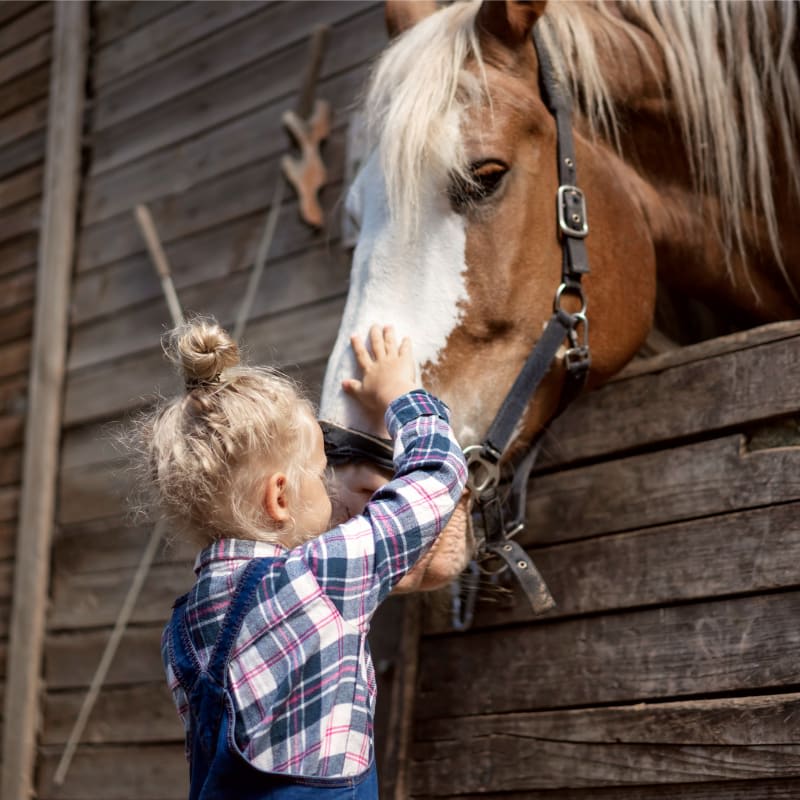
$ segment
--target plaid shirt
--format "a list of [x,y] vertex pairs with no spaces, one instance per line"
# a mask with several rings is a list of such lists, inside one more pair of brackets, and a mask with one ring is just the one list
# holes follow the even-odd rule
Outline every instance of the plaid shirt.
[[[201,665],[206,667],[237,580],[250,558],[268,557],[276,559],[257,592],[257,603],[246,616],[228,666],[228,688],[235,707],[235,740],[248,762],[265,771],[315,777],[355,776],[365,772],[373,759],[373,718],[376,692],[374,671],[366,638],[371,617],[383,599],[429,547],[448,520],[467,480],[464,458],[449,426],[447,406],[428,393],[418,389],[393,401],[386,413],[387,427],[394,440],[395,478],[375,493],[361,515],[291,550],[263,542],[228,539],[211,544],[199,554],[195,567],[197,581],[189,595],[186,611],[188,628]],[[187,699],[170,662],[165,634],[162,649],[168,682],[185,727],[189,721]]]

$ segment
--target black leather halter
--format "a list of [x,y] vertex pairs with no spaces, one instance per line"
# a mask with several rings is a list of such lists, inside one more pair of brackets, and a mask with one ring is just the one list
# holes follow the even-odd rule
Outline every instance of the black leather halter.
[[[557,135],[558,185],[556,196],[557,234],[563,247],[561,281],[555,293],[553,314],[505,398],[482,443],[465,448],[470,474],[468,484],[474,503],[473,510],[482,534],[478,538],[478,559],[497,556],[518,580],[534,611],[540,614],[556,605],[542,577],[527,554],[513,537],[525,527],[525,498],[528,479],[538,453],[543,431],[516,466],[506,509],[499,492],[500,463],[519,426],[536,391],[554,363],[566,341],[570,344],[563,352],[564,380],[558,414],[582,391],[590,366],[587,307],[581,279],[590,270],[584,242],[588,229],[584,196],[577,185],[576,164],[571,125],[571,103],[559,85],[553,65],[538,31],[534,27],[533,38],[539,62],[540,93],[543,101],[555,118]],[[335,465],[354,460],[372,461],[382,467],[392,469],[392,442],[323,422],[325,446],[329,461]],[[456,615],[453,621],[455,629],[466,629],[471,621],[471,604],[467,603],[467,617]],[[561,305],[567,296],[574,297],[579,308],[578,312],[569,312]],[[477,587],[476,570],[473,564],[471,584]]]

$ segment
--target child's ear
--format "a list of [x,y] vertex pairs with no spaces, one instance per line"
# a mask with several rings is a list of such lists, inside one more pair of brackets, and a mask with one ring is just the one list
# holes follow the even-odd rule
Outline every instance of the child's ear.
[[277,471],[268,477],[263,492],[263,506],[265,511],[276,523],[283,525],[291,519],[289,509],[286,474]]

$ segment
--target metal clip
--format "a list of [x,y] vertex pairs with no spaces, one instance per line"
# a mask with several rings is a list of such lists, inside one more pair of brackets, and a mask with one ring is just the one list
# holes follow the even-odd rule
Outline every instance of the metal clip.
[[463,450],[467,462],[468,472],[467,486],[474,494],[479,495],[495,487],[499,484],[500,474],[499,461],[500,455],[491,450],[484,445],[470,445]]
[[558,226],[563,235],[575,238],[585,238],[589,231],[586,210],[585,198],[582,191],[577,186],[565,184],[558,187],[557,202]]

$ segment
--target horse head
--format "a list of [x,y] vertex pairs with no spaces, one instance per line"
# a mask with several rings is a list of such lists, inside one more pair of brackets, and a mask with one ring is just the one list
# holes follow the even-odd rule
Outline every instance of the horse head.
[[[455,3],[437,11],[434,2],[387,3],[387,23],[394,40],[374,67],[365,102],[372,150],[349,192],[346,209],[360,227],[343,321],[324,380],[320,416],[347,427],[364,430],[368,424],[339,386],[356,368],[347,342],[352,331],[364,334],[373,321],[389,323],[413,340],[423,384],[451,406],[454,429],[464,447],[480,442],[551,314],[561,277],[562,248],[556,223],[557,130],[540,88],[539,57],[530,37],[535,28],[575,106],[573,134],[577,181],[586,199],[590,231],[585,243],[591,270],[584,280],[592,360],[587,386],[597,386],[616,372],[640,349],[652,323],[656,278],[744,310],[759,320],[795,315],[799,307],[788,266],[800,261],[800,235],[790,219],[800,211],[796,129],[800,122],[794,9],[770,4],[495,2]],[[525,446],[556,412],[566,371],[557,359],[516,428],[506,458]],[[377,477],[354,467],[347,475],[364,500],[376,485]],[[449,551],[441,577],[464,564]],[[783,187],[774,188],[774,164],[787,174]]]

